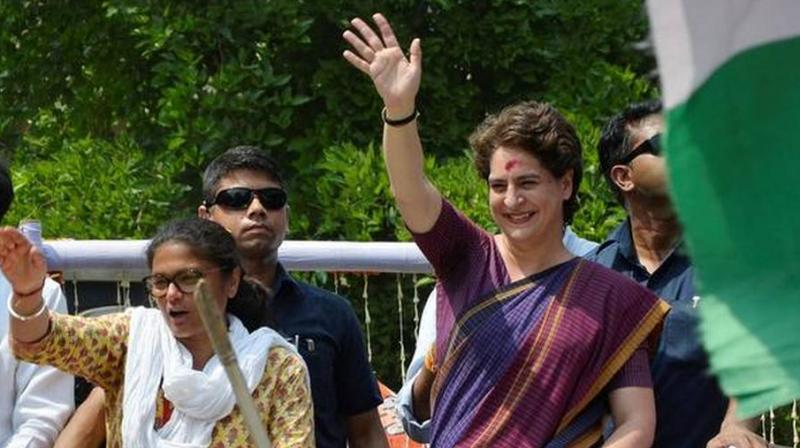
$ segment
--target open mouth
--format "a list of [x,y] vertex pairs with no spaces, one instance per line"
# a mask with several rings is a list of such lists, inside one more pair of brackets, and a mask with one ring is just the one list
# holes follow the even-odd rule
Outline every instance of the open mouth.
[[174,319],[179,318],[188,314],[188,311],[187,311],[172,310],[168,312],[169,316]]

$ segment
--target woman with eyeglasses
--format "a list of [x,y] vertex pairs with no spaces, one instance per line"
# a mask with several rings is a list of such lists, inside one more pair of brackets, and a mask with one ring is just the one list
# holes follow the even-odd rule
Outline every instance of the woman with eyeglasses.
[[[11,317],[11,340],[15,355],[25,361],[52,365],[67,372],[85,377],[106,390],[107,447],[251,447],[247,430],[220,360],[215,356],[194,301],[195,288],[200,279],[204,279],[209,293],[222,310],[232,301],[252,301],[269,293],[263,287],[243,276],[233,238],[223,227],[211,221],[193,218],[170,222],[160,229],[147,248],[146,255],[151,274],[143,280],[158,309],[134,308],[122,313],[93,318],[84,318],[54,313],[46,308],[41,297],[41,288],[46,272],[46,263],[40,251],[14,228],[0,228],[0,267],[13,286],[14,293],[7,306]],[[237,316],[227,313],[228,335],[273,447],[310,447],[314,446],[313,413],[306,366],[294,348],[272,329],[263,327],[249,334]]]
[[[480,228],[453,207],[425,175],[423,150],[417,128],[417,98],[422,72],[422,47],[419,39],[413,39],[407,58],[387,20],[380,14],[374,14],[375,29],[356,17],[343,37],[351,46],[343,55],[355,68],[368,75],[383,102],[383,147],[390,183],[399,209],[417,244],[434,268],[437,278],[436,340],[412,386],[414,416],[430,419],[430,443],[438,448],[463,447],[556,447],[577,446],[650,447],[655,429],[655,413],[647,349],[654,346],[657,329],[668,307],[649,291],[617,273],[569,254],[563,244],[563,230],[577,208],[577,192],[582,173],[581,146],[574,128],[552,106],[531,101],[515,104],[485,118],[470,138],[478,172],[487,182],[490,210],[500,232],[494,235]],[[603,438],[603,421],[609,413],[615,426],[607,439]]]

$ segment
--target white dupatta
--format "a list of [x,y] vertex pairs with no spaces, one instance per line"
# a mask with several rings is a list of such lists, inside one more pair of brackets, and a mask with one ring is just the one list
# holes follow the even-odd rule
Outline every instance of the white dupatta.
[[[214,424],[230,413],[236,403],[234,394],[219,358],[215,355],[207,362],[202,371],[192,369],[192,355],[173,336],[159,310],[137,307],[129,310],[131,317],[125,368],[122,413],[122,447],[171,447],[194,448],[210,446]],[[228,313],[230,339],[251,395],[263,376],[270,348],[274,346],[283,346],[294,352],[294,348],[272,329],[263,327],[249,334],[239,319]],[[175,406],[169,421],[159,430],[154,429],[157,395],[160,384],[163,388],[165,397]]]

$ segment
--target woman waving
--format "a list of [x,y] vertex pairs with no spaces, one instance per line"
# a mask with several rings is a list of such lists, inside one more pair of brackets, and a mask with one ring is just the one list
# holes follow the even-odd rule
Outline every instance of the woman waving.
[[422,48],[419,39],[413,40],[406,58],[386,18],[376,13],[377,32],[359,18],[350,22],[355,30],[343,34],[352,48],[343,54],[352,65],[369,76],[384,103],[384,155],[393,193],[402,215],[416,242],[433,266],[437,276],[437,340],[426,361],[426,373],[417,378],[413,388],[415,413],[432,412],[431,443],[437,447],[527,447],[592,446],[602,443],[602,418],[609,410],[616,429],[605,442],[607,446],[640,447],[651,445],[655,426],[655,414],[647,351],[668,307],[647,290],[613,271],[572,256],[562,244],[563,230],[577,208],[577,192],[582,173],[581,147],[573,127],[550,105],[534,102],[517,103],[484,120],[471,137],[477,171],[487,181],[491,214],[501,233],[493,235],[478,227],[445,200],[424,173],[422,148],[417,129],[416,99],[422,74]]

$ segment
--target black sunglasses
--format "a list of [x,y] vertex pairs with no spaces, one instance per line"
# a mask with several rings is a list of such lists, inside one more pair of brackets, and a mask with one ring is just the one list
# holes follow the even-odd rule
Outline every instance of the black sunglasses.
[[644,141],[635,148],[627,155],[620,160],[620,164],[629,164],[637,157],[643,154],[651,154],[657,156],[661,154],[661,143],[660,145],[661,134],[657,133],[649,139]]
[[253,198],[257,196],[262,206],[268,210],[278,210],[285,206],[287,202],[287,194],[283,189],[271,187],[259,189],[252,189],[244,187],[235,187],[219,191],[214,199],[205,203],[206,207],[210,207],[216,205],[232,209],[245,209],[249,207],[252,202]]

